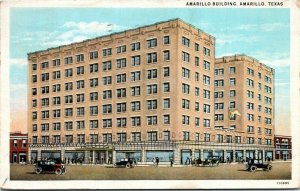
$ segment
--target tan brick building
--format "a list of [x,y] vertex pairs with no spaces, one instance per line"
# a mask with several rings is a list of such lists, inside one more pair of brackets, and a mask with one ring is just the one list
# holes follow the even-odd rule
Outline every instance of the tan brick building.
[[29,157],[38,159],[45,158],[60,158],[69,163],[81,161],[88,163],[110,163],[124,157],[133,157],[143,163],[151,162],[153,157],[159,157],[161,162],[167,162],[174,158],[176,163],[182,163],[188,158],[206,158],[214,153],[211,144],[214,144],[217,132],[224,132],[224,130],[216,130],[214,126],[214,84],[215,40],[212,36],[179,19],[171,20],[108,35],[72,44],[49,49],[28,54],[28,117]]

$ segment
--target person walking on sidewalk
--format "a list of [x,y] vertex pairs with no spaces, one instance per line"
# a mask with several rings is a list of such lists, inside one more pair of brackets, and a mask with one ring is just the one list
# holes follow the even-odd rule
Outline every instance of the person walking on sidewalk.
[[156,166],[158,166],[159,162],[159,158],[157,156],[156,158]]

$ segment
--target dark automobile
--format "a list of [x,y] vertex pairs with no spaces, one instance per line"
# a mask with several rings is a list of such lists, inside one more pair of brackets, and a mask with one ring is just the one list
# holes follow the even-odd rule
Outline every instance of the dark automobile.
[[213,156],[209,157],[203,161],[202,160],[202,165],[217,166],[219,165],[220,161],[220,157],[218,156]]
[[254,172],[259,168],[260,168],[266,171],[270,171],[272,169],[272,165],[268,163],[263,163],[263,161],[261,160],[250,159],[246,165],[246,170],[249,171]]
[[66,173],[66,169],[64,164],[60,164],[62,163],[59,161],[53,160],[49,159],[51,160],[46,160],[38,161],[35,167],[35,170],[36,174],[39,174],[43,172],[54,172],[58,175],[60,175]]
[[135,160],[132,158],[122,158],[121,160],[113,164],[114,167],[124,167],[129,168],[134,167],[134,164],[136,164]]

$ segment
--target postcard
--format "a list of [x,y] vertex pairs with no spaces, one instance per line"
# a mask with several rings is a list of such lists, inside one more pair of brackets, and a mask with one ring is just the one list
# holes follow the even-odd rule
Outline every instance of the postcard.
[[1,63],[0,67],[1,99],[1,188],[6,189],[235,189],[286,189],[299,187],[299,99],[300,5],[299,1],[286,0],[242,1],[235,0],[221,1],[158,0],[89,1],[1,1]]

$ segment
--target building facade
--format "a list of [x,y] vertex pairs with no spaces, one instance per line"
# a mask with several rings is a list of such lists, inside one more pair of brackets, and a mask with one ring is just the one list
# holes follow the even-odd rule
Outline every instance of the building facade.
[[10,134],[10,163],[15,163],[17,164],[26,163],[28,162],[27,158],[28,148],[28,141],[27,134],[24,134],[20,132],[13,132],[11,133]]
[[291,136],[275,135],[274,141],[275,147],[275,159],[278,160],[291,160],[292,158],[292,140]]
[[[28,133],[30,145],[29,157],[38,160],[45,158],[60,158],[68,163],[73,163],[78,161],[88,163],[110,163],[125,157],[135,157],[138,162],[150,163],[154,157],[159,157],[161,162],[169,162],[172,158],[177,164],[183,163],[189,158],[199,158],[203,159],[215,154],[216,149],[226,149],[231,151],[230,156],[234,158],[235,143],[215,142],[217,134],[227,132],[215,128],[214,86],[215,48],[215,38],[210,35],[179,19],[174,19],[167,21],[108,35],[85,41],[28,54]],[[238,146],[245,145],[241,149],[244,157],[247,149],[254,146],[241,141]]]

